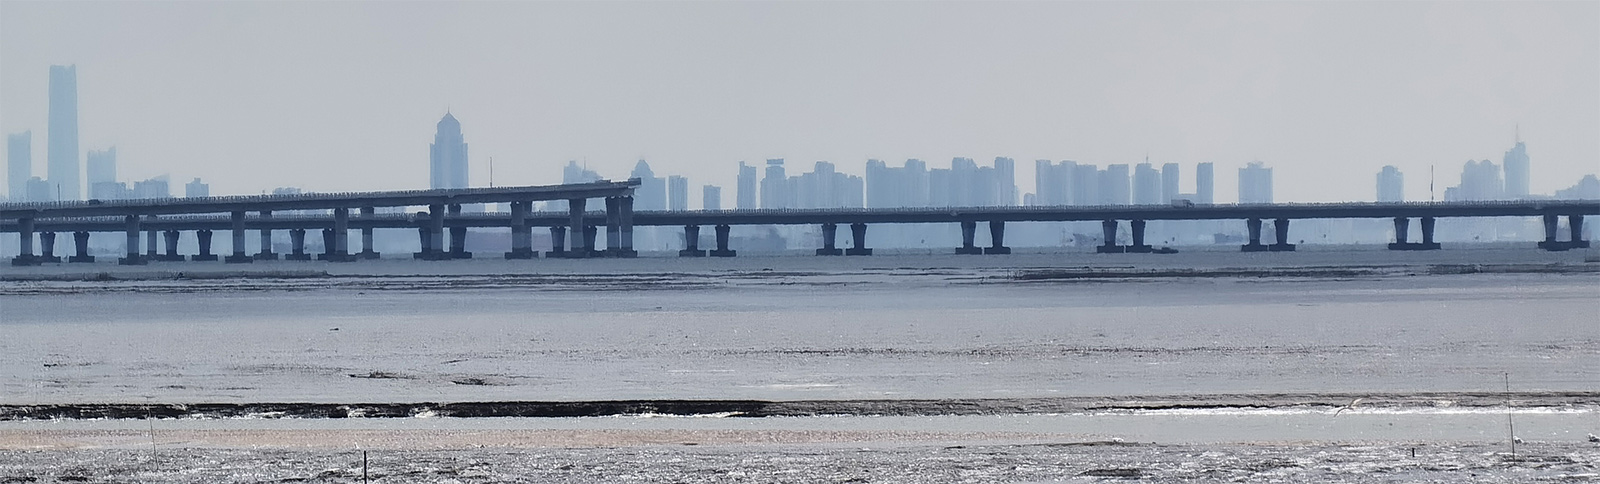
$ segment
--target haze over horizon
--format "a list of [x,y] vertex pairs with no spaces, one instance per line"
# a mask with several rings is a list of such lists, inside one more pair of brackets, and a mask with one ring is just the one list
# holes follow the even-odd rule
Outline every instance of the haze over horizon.
[[612,179],[624,179],[638,158],[647,159],[658,175],[688,175],[691,185],[715,184],[732,201],[737,163],[784,157],[795,174],[822,160],[859,176],[868,157],[897,166],[910,157],[946,168],[952,157],[1015,158],[1019,191],[1032,191],[1033,159],[1098,163],[1180,162],[1185,192],[1192,189],[1195,162],[1216,162],[1218,201],[1234,200],[1237,168],[1257,159],[1274,168],[1278,201],[1371,200],[1379,167],[1395,164],[1405,172],[1407,198],[1427,200],[1430,165],[1440,197],[1468,159],[1500,162],[1518,126],[1532,158],[1532,192],[1546,195],[1600,169],[1600,2],[1354,3],[1089,3],[735,3],[307,2],[147,3],[8,1],[0,4],[0,130],[33,132],[34,174],[44,175],[49,65],[77,64],[81,153],[117,146],[119,176],[133,180],[169,173],[176,184],[200,176],[219,194],[248,194],[287,185],[318,191],[426,188],[434,125],[447,110],[460,119],[471,150],[471,184],[486,187],[493,157],[495,185],[558,183],[566,161],[576,159]]

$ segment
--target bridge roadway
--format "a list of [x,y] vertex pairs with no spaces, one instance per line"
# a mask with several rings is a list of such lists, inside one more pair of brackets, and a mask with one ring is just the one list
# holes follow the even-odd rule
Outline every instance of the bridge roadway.
[[[511,213],[443,213],[430,207],[430,212],[380,214],[367,210],[340,223],[337,208],[333,214],[276,216],[264,211],[256,216],[179,215],[134,217],[53,217],[36,219],[31,229],[53,242],[54,232],[72,231],[79,240],[79,254],[70,260],[84,260],[88,232],[129,231],[130,257],[137,256],[137,232],[128,225],[136,217],[149,237],[147,258],[177,260],[176,247],[180,231],[196,231],[201,239],[201,260],[208,260],[210,231],[233,229],[237,255],[242,254],[243,230],[261,230],[265,249],[256,259],[270,257],[270,230],[289,229],[293,248],[290,258],[304,259],[304,231],[322,229],[325,247],[335,248],[318,257],[341,261],[341,230],[362,229],[365,250],[360,255],[376,257],[370,246],[373,228],[418,228],[424,250],[415,256],[427,259],[465,258],[464,235],[467,227],[511,227],[514,247],[508,258],[532,257],[530,227],[549,227],[555,247],[550,257],[632,256],[632,226],[684,226],[688,247],[679,252],[684,256],[732,256],[737,253],[727,245],[731,225],[821,225],[824,239],[818,255],[870,255],[865,241],[867,224],[898,223],[958,223],[962,229],[963,245],[955,252],[969,254],[1005,254],[1011,250],[1003,244],[1005,222],[1101,221],[1106,243],[1096,249],[1100,252],[1154,252],[1144,240],[1144,227],[1149,220],[1245,220],[1250,239],[1241,251],[1293,251],[1287,231],[1293,219],[1381,218],[1394,220],[1396,242],[1389,246],[1395,250],[1427,250],[1440,248],[1433,238],[1435,219],[1445,217],[1543,217],[1547,237],[1538,246],[1550,251],[1589,246],[1582,238],[1583,215],[1600,215],[1600,201],[1524,201],[1290,204],[1237,204],[1182,206],[1156,205],[868,209],[731,210],[700,211],[632,211],[630,197],[610,197],[606,212],[583,212],[580,201],[568,212],[529,212],[525,204],[513,204]],[[701,225],[714,227],[717,247],[707,252],[697,247]],[[838,224],[850,225],[853,247],[842,251],[835,245]],[[979,223],[987,223],[992,243],[990,247],[975,247],[974,240]],[[1132,244],[1116,245],[1120,220],[1128,220]],[[1274,244],[1262,244],[1262,220],[1273,220]],[[598,226],[607,226],[607,251],[598,250],[595,238]],[[1567,217],[1571,236],[1558,241],[1558,217]],[[444,253],[439,236],[447,226],[451,232],[451,249]],[[167,254],[158,254],[155,248],[158,231],[167,237]],[[1410,241],[1411,218],[1418,219],[1421,242]],[[19,222],[0,222],[0,231],[18,231]],[[568,227],[583,226],[584,230],[570,232],[572,250],[567,250]],[[47,241],[45,254],[36,258],[50,261],[52,244]]]

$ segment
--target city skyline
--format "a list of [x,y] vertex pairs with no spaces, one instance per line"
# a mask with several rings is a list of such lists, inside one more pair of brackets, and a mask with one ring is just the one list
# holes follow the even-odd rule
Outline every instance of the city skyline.
[[[316,191],[419,188],[429,183],[415,166],[439,111],[461,112],[473,121],[472,186],[487,186],[487,159],[495,157],[496,185],[559,183],[554,170],[573,159],[615,179],[642,157],[663,174],[686,176],[695,183],[735,188],[737,162],[781,157],[800,167],[824,160],[860,177],[864,160],[1047,159],[1113,165],[1213,162],[1225,171],[1259,159],[1275,169],[1278,201],[1370,200],[1371,175],[1388,164],[1407,172],[1405,193],[1428,193],[1428,168],[1437,167],[1436,187],[1456,185],[1455,167],[1467,160],[1496,159],[1518,138],[1530,145],[1529,193],[1550,194],[1593,172],[1600,157],[1596,66],[1572,60],[1595,58],[1600,36],[1594,4],[1528,3],[1339,5],[1196,4],[1139,8],[1111,4],[1009,5],[677,5],[623,9],[601,5],[409,5],[385,10],[359,5],[59,5],[10,2],[0,17],[0,124],[7,133],[34,132],[33,174],[45,173],[50,65],[75,65],[81,135],[78,149],[118,146],[119,172],[135,180],[165,173],[206,178],[217,194],[254,193],[289,185]],[[418,33],[417,54],[444,67],[418,73],[406,55],[348,39],[394,35],[384,22],[345,24],[368,14],[393,21],[437,15],[443,24]],[[250,21],[214,22],[202,46],[158,27],[189,18],[243,11],[258,15]],[[1012,26],[1015,35],[955,41],[934,32],[968,23]],[[475,53],[512,40],[527,44],[527,56],[495,57]],[[591,33],[565,51],[554,41],[573,28]],[[309,16],[317,18],[292,40],[276,32]],[[1236,194],[1235,177],[1223,176],[1213,190]],[[752,38],[746,49],[723,46],[719,38]],[[1034,186],[1032,169],[1016,173],[1018,187]],[[522,34],[527,18],[537,18],[543,33]],[[202,69],[196,58],[215,59],[228,69]]]

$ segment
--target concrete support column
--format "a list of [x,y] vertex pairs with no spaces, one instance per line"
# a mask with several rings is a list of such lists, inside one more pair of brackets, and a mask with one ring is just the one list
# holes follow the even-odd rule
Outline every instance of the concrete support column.
[[214,261],[219,258],[212,253],[212,246],[213,234],[212,230],[206,229],[201,229],[196,231],[198,254],[190,257],[191,261]]
[[1146,221],[1142,220],[1132,220],[1130,223],[1130,232],[1132,243],[1125,250],[1130,253],[1148,253],[1153,252],[1152,247],[1145,243]]
[[75,255],[69,257],[67,261],[73,263],[86,262],[95,262],[95,257],[88,254],[88,244],[90,236],[90,232],[84,231],[79,231],[73,233],[74,239]]
[[588,250],[587,257],[602,257],[604,253],[596,248],[597,246],[598,227],[594,225],[585,225],[583,233],[584,239],[584,245]]
[[843,250],[836,248],[837,223],[825,223],[821,225],[822,237],[822,248],[816,249],[815,254],[821,256],[826,256],[843,255]]
[[1437,250],[1441,248],[1441,245],[1435,241],[1435,217],[1422,217],[1420,220],[1420,225],[1422,240],[1419,250]]
[[[374,242],[374,229],[370,224],[361,229],[362,246],[363,250],[357,256],[362,259],[378,259],[381,255],[375,251]],[[375,207],[362,207],[359,212],[361,219],[370,221],[376,218]]]
[[685,225],[684,230],[685,237],[684,239],[685,249],[679,251],[680,257],[702,257],[706,256],[706,251],[698,248],[699,236],[699,231],[700,227],[697,225]]
[[732,257],[736,256],[736,251],[729,249],[729,235],[732,228],[728,225],[723,225],[719,224],[714,227],[716,238],[716,248],[708,254],[713,257]]
[[619,204],[620,213],[621,257],[630,258],[636,257],[637,253],[634,247],[633,209],[634,201],[633,197],[629,196],[620,197]]
[[[35,219],[31,217],[19,218],[17,223],[19,238],[19,255],[12,259],[12,265],[17,266],[25,266],[38,265],[39,263],[33,253]],[[137,245],[137,236],[135,231],[134,240]]]
[[989,222],[989,230],[991,237],[991,247],[983,249],[985,254],[1011,254],[1011,248],[1004,246],[1004,221],[994,220]]
[[1125,248],[1117,244],[1118,221],[1114,220],[1102,220],[1103,240],[1102,245],[1098,246],[1096,252],[1099,253],[1120,253],[1125,252]]
[[183,256],[178,254],[178,245],[181,235],[180,231],[174,229],[170,229],[163,232],[163,236],[165,240],[165,253],[161,260],[170,261],[182,261],[186,259]]
[[552,250],[546,253],[546,257],[553,258],[560,258],[566,256],[565,244],[566,236],[566,228],[562,226],[553,226],[549,228],[552,246]]
[[228,256],[224,258],[225,263],[248,263],[254,260],[246,254],[245,243],[245,211],[234,211],[231,213],[232,249],[232,255]]
[[531,249],[531,229],[527,223],[527,218],[530,208],[531,202],[511,202],[510,225],[512,250],[504,254],[505,259],[533,259],[537,254]]
[[[273,247],[272,230],[269,226],[264,226],[259,230],[260,236],[260,250],[254,256],[254,260],[276,260],[280,257],[275,252]],[[272,217],[272,211],[268,210],[260,210],[259,215],[264,224],[270,224]]]
[[1408,240],[1410,222],[1408,218],[1404,217],[1395,217],[1393,220],[1395,241],[1387,246],[1391,250],[1412,250]]
[[163,260],[160,256],[158,249],[158,231],[154,229],[146,230],[146,242],[145,247],[147,260],[158,261]]
[[1588,240],[1583,240],[1583,215],[1579,214],[1568,215],[1570,238],[1569,245],[1574,248],[1589,248],[1590,244]]
[[606,256],[611,257],[619,257],[621,232],[620,229],[620,206],[621,202],[619,197],[606,197],[603,199],[605,204],[606,250]]
[[46,231],[39,233],[40,245],[40,254],[36,259],[41,262],[61,262],[60,258],[54,255],[54,251],[56,236],[56,232]]
[[431,234],[429,228],[426,226],[422,226],[417,228],[419,236],[419,251],[412,254],[414,259],[424,259],[428,257],[430,244],[431,244]]
[[1269,250],[1267,246],[1261,244],[1261,235],[1262,221],[1258,218],[1247,219],[1248,241],[1246,245],[1241,246],[1242,252],[1252,252],[1265,251]]
[[975,245],[976,221],[963,221],[959,223],[961,231],[962,241],[961,247],[957,248],[955,254],[982,254],[983,250]]
[[337,244],[337,234],[335,230],[331,228],[325,228],[321,230],[323,246],[323,253],[316,255],[317,260],[332,261],[337,260],[336,248]]
[[569,212],[570,242],[566,257],[573,258],[581,258],[588,256],[589,248],[584,243],[586,226],[584,219],[586,199],[569,199]]
[[[453,226],[449,228],[449,236],[450,246],[448,258],[453,259],[468,259],[472,258],[472,254],[465,249],[465,245],[467,233],[467,227],[463,226]],[[459,218],[462,212],[462,208],[460,204],[451,204],[448,208],[448,215],[453,219]]]
[[302,261],[311,260],[311,255],[305,252],[305,246],[306,230],[297,228],[289,230],[291,242],[291,253],[284,256],[285,260],[297,260]]
[[445,206],[441,204],[430,204],[429,209],[428,231],[429,237],[429,243],[424,251],[423,260],[443,260],[447,258],[445,250]]
[[1297,245],[1289,243],[1288,235],[1290,223],[1290,220],[1286,218],[1279,218],[1274,220],[1275,243],[1269,247],[1271,251],[1294,251]]
[[866,235],[867,225],[864,223],[852,223],[851,228],[853,246],[845,251],[845,255],[872,255],[872,249],[866,247]]
[[334,261],[345,262],[355,260],[350,256],[349,249],[348,238],[349,216],[349,209],[345,207],[339,207],[334,209],[333,243],[329,252],[329,260]]
[[1538,247],[1550,251],[1562,251],[1567,249],[1566,245],[1557,241],[1559,220],[1558,215],[1552,214],[1543,215],[1543,221],[1545,232],[1545,239],[1538,244]]

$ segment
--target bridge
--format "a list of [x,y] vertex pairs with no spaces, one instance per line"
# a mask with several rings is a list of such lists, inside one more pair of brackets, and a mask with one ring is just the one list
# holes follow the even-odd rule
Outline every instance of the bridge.
[[[0,205],[0,231],[20,233],[23,250],[12,262],[23,265],[59,260],[52,252],[55,232],[74,232],[77,254],[67,260],[88,262],[87,243],[89,232],[127,232],[128,254],[121,262],[135,265],[150,260],[184,260],[175,249],[182,231],[196,232],[201,252],[190,260],[216,260],[209,250],[212,230],[231,230],[234,243],[230,263],[272,258],[271,231],[288,230],[292,238],[289,259],[309,259],[303,244],[307,230],[322,230],[325,250],[320,259],[339,261],[378,257],[372,246],[373,229],[417,229],[422,249],[414,257],[433,261],[472,257],[464,248],[466,228],[508,228],[512,235],[511,259],[536,257],[531,247],[531,228],[548,227],[553,245],[549,257],[633,257],[634,226],[683,226],[686,246],[680,256],[736,256],[728,241],[732,225],[820,225],[823,237],[817,255],[871,255],[866,239],[868,224],[952,223],[961,226],[962,246],[953,250],[960,254],[1007,254],[1004,237],[1006,222],[1101,221],[1105,237],[1097,253],[1154,252],[1143,236],[1148,220],[1243,220],[1249,235],[1242,251],[1293,251],[1296,245],[1289,243],[1290,221],[1312,219],[1388,219],[1394,222],[1396,241],[1388,246],[1393,250],[1435,250],[1434,229],[1436,219],[1451,217],[1541,217],[1546,235],[1537,247],[1553,251],[1590,246],[1581,236],[1584,215],[1600,215],[1600,201],[1539,200],[1535,201],[1362,203],[1075,206],[669,211],[632,211],[632,190],[638,180],[580,185],[350,194],[125,201],[116,204],[87,202]],[[461,213],[460,203],[511,202],[510,213]],[[568,212],[531,212],[532,200],[568,200]],[[244,255],[245,231],[260,231],[262,253]],[[346,231],[361,230],[364,251],[352,255],[347,251]],[[374,206],[425,206],[430,210],[416,213],[376,213]],[[698,247],[701,226],[715,230],[716,247],[707,251]],[[835,241],[840,224],[849,225],[852,247],[840,250]],[[980,248],[973,243],[980,223],[987,226],[992,246]],[[330,214],[272,216],[273,210],[324,210]],[[585,197],[605,197],[605,211],[586,211]],[[1132,243],[1118,246],[1116,237],[1125,220]],[[1263,243],[1262,229],[1265,219],[1273,222],[1272,244]],[[44,253],[33,256],[30,242],[37,231]],[[1559,217],[1568,218],[1569,236],[1560,241]],[[139,254],[139,231],[147,231],[147,253]],[[605,250],[598,249],[598,227],[606,227]],[[1410,238],[1411,219],[1418,220],[1419,240]],[[158,233],[165,237],[165,254],[156,251]],[[442,234],[450,232],[450,247],[446,251]],[[348,214],[350,207],[361,207],[358,217]]]

